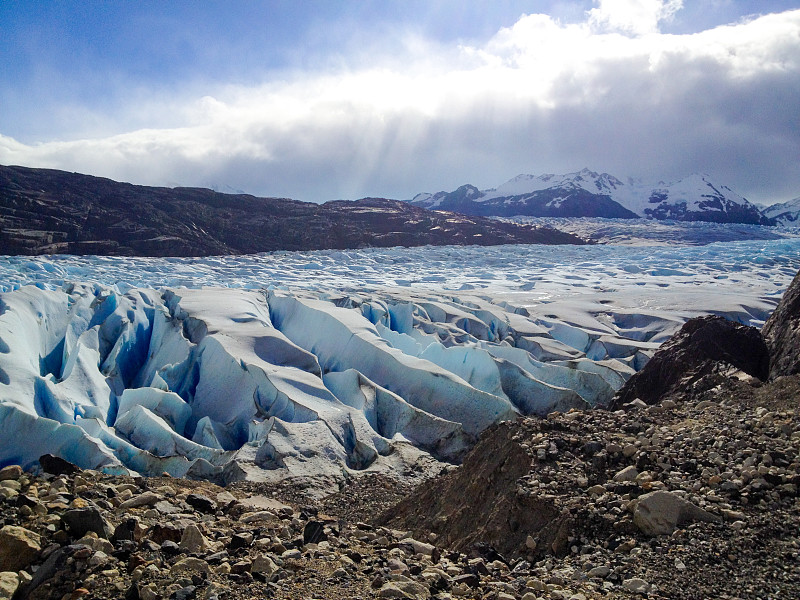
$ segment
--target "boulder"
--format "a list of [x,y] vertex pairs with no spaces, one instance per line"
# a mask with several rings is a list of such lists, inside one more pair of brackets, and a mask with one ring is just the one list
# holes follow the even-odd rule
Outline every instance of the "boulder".
[[0,600],[11,600],[18,588],[20,582],[18,574],[14,572],[5,571],[0,573]]
[[72,475],[81,471],[81,469],[72,463],[60,457],[50,454],[44,454],[38,460],[43,471],[55,475]]
[[26,568],[35,561],[41,550],[41,539],[39,535],[22,527],[7,525],[0,529],[0,571],[18,571]]
[[772,378],[800,373],[800,272],[798,272],[776,308],[762,328],[762,334],[769,349],[771,361],[770,374]]
[[623,580],[622,587],[627,591],[639,594],[646,594],[650,591],[651,587],[646,581],[640,578],[631,578]]
[[111,538],[112,542],[116,543],[122,541],[134,541],[136,538],[136,533],[138,525],[138,519],[134,518],[130,518],[123,521],[118,525],[117,525]]
[[635,466],[631,465],[616,473],[613,478],[613,481],[618,482],[630,482],[635,480],[639,473]]
[[256,573],[260,573],[268,577],[272,576],[279,568],[271,558],[264,554],[259,554],[253,560],[251,568],[251,572]]
[[318,543],[321,541],[327,540],[327,536],[324,531],[324,525],[321,521],[309,520],[304,527],[303,536],[303,544]]
[[418,583],[411,581],[395,581],[386,584],[379,590],[377,598],[394,598],[418,600],[424,600],[430,597],[430,592],[428,588]]
[[180,548],[191,553],[200,553],[206,550],[209,545],[208,541],[197,526],[192,523],[185,528],[180,541]]
[[157,544],[161,544],[166,541],[171,541],[177,543],[181,541],[183,532],[179,527],[172,523],[156,523],[148,530],[147,537],[153,542]]
[[170,567],[170,575],[174,577],[185,575],[190,575],[194,573],[210,573],[210,569],[208,563],[204,560],[193,557],[187,557],[178,561]]
[[150,491],[148,491],[131,498],[121,503],[119,508],[123,510],[146,506],[153,506],[163,498],[159,495]]
[[633,520],[637,527],[648,536],[666,535],[671,534],[680,525],[687,522],[696,521],[721,522],[721,518],[706,511],[675,494],[664,490],[660,490],[640,496],[634,511]]
[[659,349],[645,367],[630,378],[614,397],[609,408],[613,410],[618,409],[638,398],[650,405],[656,404],[664,398],[710,373],[721,365],[729,365],[761,380],[768,379],[770,372],[770,356],[767,346],[758,329],[733,322],[718,316],[707,316],[692,319],[686,322],[682,328]]
[[89,506],[90,507],[72,509],[65,512],[61,517],[62,521],[71,535],[75,538],[83,537],[87,532],[94,532],[99,536],[105,538],[110,538],[113,533],[112,527],[105,521],[97,507]]
[[186,497],[186,503],[201,512],[212,514],[216,512],[218,504],[206,496],[200,494],[192,493]]
[[17,480],[22,476],[23,472],[22,468],[18,465],[9,465],[0,469],[0,481],[13,480]]
[[434,553],[435,548],[432,544],[426,543],[409,537],[401,540],[398,544],[399,547],[411,555],[420,554],[430,556]]

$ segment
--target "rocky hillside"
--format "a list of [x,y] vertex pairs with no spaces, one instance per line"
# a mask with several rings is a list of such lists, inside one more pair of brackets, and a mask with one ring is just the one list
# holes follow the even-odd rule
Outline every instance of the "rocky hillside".
[[[800,390],[800,378],[793,377],[760,387],[720,377],[704,380],[704,385],[680,401],[668,400],[650,407],[638,406],[619,414],[600,411],[553,414],[546,420],[527,420],[499,425],[482,439],[462,468],[435,482],[384,514],[382,522],[396,528],[408,527],[417,538],[433,531],[444,544],[470,553],[478,542],[488,543],[514,566],[523,560],[530,564],[538,597],[545,589],[593,597],[628,597],[630,591],[661,598],[760,597],[796,597],[800,590],[800,554],[794,530],[800,525],[797,488],[800,483],[800,425],[796,399]],[[489,457],[500,453],[524,457],[523,467],[491,469]],[[502,515],[494,513],[497,498],[503,498]]]
[[619,390],[609,408],[616,409],[637,399],[647,404],[655,404],[672,395],[681,395],[684,390],[705,376],[723,369],[737,370],[763,381],[770,376],[770,354],[767,345],[758,329],[733,322],[719,316],[707,316],[690,320],[664,344],[643,369],[632,376],[623,388]]
[[0,254],[82,254],[160,256],[196,256],[242,254],[278,250],[303,250],[432,245],[492,245],[512,243],[575,244],[584,243],[575,236],[547,228],[514,225],[481,218],[425,210],[403,202],[381,199],[365,199],[353,202],[337,201],[320,205],[285,199],[219,193],[208,189],[145,187],[63,171],[0,166]]

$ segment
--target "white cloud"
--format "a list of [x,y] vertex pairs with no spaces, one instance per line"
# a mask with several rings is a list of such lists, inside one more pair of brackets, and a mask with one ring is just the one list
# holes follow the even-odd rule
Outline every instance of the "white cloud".
[[683,0],[596,0],[597,8],[593,8],[588,12],[589,22],[594,28],[640,35],[659,32],[659,22],[670,19],[683,5]]
[[[493,186],[520,172],[566,171],[588,166],[622,175],[674,177],[705,170],[753,199],[796,196],[800,186],[795,160],[800,152],[796,115],[800,113],[800,10],[771,15],[691,35],[657,34],[658,23],[680,8],[680,1],[641,2],[602,0],[583,23],[564,24],[546,15],[526,15],[482,45],[445,48],[411,37],[404,54],[358,61],[360,68],[324,74],[291,73],[254,86],[221,86],[193,99],[165,98],[131,108],[138,122],[148,121],[141,111],[153,110],[152,122],[162,124],[171,114],[175,126],[136,130],[110,137],[25,145],[0,135],[0,163],[63,168],[148,184],[227,185],[256,193],[319,200],[377,195],[408,197],[421,190],[451,189],[462,183]],[[623,11],[634,3],[639,11]]]

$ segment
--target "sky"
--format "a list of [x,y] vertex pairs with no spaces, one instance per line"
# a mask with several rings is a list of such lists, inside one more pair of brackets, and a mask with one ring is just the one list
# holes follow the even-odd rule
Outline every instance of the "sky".
[[408,199],[420,192],[450,191],[467,182],[486,190],[520,174],[569,173],[586,167],[622,178],[673,181],[700,172],[756,202],[768,204],[800,197],[800,0],[472,0],[256,0],[195,1],[0,0],[0,164],[63,169],[146,185],[196,186],[317,202],[370,196]]

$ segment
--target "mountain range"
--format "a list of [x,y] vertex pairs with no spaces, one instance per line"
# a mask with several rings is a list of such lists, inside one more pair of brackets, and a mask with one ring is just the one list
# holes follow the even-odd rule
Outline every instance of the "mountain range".
[[774,219],[780,224],[797,224],[800,220],[800,196],[787,202],[771,205],[762,211],[768,217]]
[[167,256],[198,256],[244,254],[281,250],[307,250],[430,245],[490,245],[524,243],[584,244],[579,237],[545,227],[521,226],[492,219],[432,211],[397,200],[367,198],[356,201],[333,201],[321,205],[282,198],[262,198],[244,194],[225,194],[202,188],[174,188],[139,186],[103,178],[55,170],[0,166],[0,254],[58,254]]
[[626,183],[610,174],[584,170],[562,175],[520,175],[495,188],[482,191],[468,184],[453,191],[418,195],[406,201],[377,198],[332,201],[321,204],[188,187],[151,187],[118,182],[108,179],[64,171],[0,165],[0,254],[79,254],[159,256],[200,256],[242,254],[281,250],[305,250],[434,245],[490,245],[524,243],[584,244],[583,238],[548,227],[515,224],[491,218],[512,216],[632,218],[765,225],[795,225],[800,217],[800,198],[765,208],[757,206],[727,187],[715,183],[706,175],[693,175],[676,182],[650,185],[629,178]]
[[683,221],[704,221],[722,223],[742,223],[768,225],[796,220],[800,211],[800,199],[763,210],[726,186],[714,183],[708,175],[695,174],[672,183],[647,184],[639,180],[629,179],[625,182],[612,175],[584,169],[577,172],[560,175],[520,175],[495,188],[482,191],[471,185],[464,185],[452,192],[422,193],[407,201],[413,205],[431,209],[446,210],[469,215],[502,216],[637,218]]

